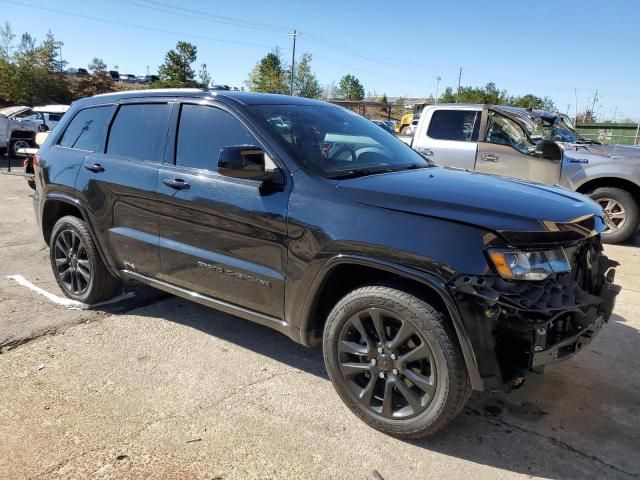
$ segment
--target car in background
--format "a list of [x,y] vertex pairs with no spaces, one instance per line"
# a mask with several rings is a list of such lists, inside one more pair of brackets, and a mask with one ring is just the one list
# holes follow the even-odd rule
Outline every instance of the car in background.
[[137,79],[139,83],[148,84],[159,80],[159,77],[156,75],[141,75],[137,77]]
[[112,70],[108,72],[108,74],[112,80],[117,81],[121,80],[120,79],[120,75],[118,71]]
[[120,81],[126,83],[140,83],[140,81],[137,76],[136,76],[132,74],[120,74],[119,77],[120,77]]
[[32,108],[27,106],[14,106],[0,109],[0,151],[4,152],[10,157],[16,157],[16,149],[32,147],[35,145],[34,141],[36,133],[44,130],[43,122],[32,119],[34,112]]
[[393,134],[395,133],[393,129],[386,121],[382,120],[372,120],[373,123],[379,126],[388,132]]
[[571,191],[587,195],[602,207],[608,228],[601,236],[606,243],[621,243],[632,237],[640,226],[640,152],[634,147],[622,145],[603,145],[580,136],[568,116],[544,111],[497,105],[438,104],[427,106],[423,111],[411,145],[417,151],[439,165],[507,177],[554,186],[559,185]]

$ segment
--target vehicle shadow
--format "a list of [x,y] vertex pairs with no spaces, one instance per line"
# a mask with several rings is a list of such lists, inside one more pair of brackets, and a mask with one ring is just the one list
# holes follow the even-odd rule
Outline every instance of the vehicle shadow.
[[[593,478],[627,478],[640,473],[640,463],[635,459],[640,443],[640,422],[620,423],[611,412],[627,411],[629,402],[637,406],[637,392],[632,384],[617,386],[615,392],[604,380],[608,368],[615,369],[621,355],[635,355],[640,349],[640,335],[619,316],[615,315],[601,336],[609,338],[604,344],[597,339],[586,351],[566,362],[557,365],[543,376],[534,376],[519,391],[508,394],[474,394],[462,414],[444,430],[427,439],[407,442],[415,446],[479,464],[522,474],[559,479],[585,478],[585,472],[593,472]],[[320,348],[305,348],[271,329],[219,312],[212,313],[211,309],[177,298],[170,298],[161,313],[164,319],[192,328],[268,357],[328,381]],[[596,412],[602,417],[596,422],[585,422],[586,412]],[[612,455],[602,454],[598,447],[605,438]],[[625,339],[623,351],[615,349],[620,338]],[[610,412],[601,412],[603,403],[610,407]],[[588,386],[575,379],[588,378]],[[596,362],[605,363],[602,368],[593,368]],[[144,316],[145,308],[134,313]]]

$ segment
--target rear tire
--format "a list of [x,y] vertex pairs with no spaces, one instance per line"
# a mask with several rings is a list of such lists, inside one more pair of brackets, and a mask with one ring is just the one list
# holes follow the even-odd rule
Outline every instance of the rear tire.
[[407,135],[408,133],[409,127],[407,124],[400,129],[400,134],[403,135]]
[[67,297],[77,301],[91,305],[111,298],[121,289],[121,281],[110,273],[103,262],[84,221],[72,216],[66,216],[59,219],[53,228],[49,243],[50,251],[50,259],[54,275],[59,286]]
[[619,188],[611,187],[600,187],[588,195],[601,205],[611,220],[620,227],[603,233],[602,238],[603,242],[612,244],[624,242],[634,235],[637,232],[640,213],[640,209],[637,202],[630,192]]
[[444,314],[425,301],[409,293],[387,286],[367,286],[353,291],[340,300],[330,313],[325,326],[323,342],[324,359],[328,374],[337,392],[348,407],[368,425],[384,433],[401,438],[421,438],[432,434],[446,425],[462,410],[472,392],[464,360],[454,331]]

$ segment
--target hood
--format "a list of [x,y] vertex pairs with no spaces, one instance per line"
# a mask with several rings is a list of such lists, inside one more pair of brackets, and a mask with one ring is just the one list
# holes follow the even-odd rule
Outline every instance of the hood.
[[565,144],[564,151],[587,152],[596,155],[606,156],[615,159],[628,158],[632,158],[640,160],[640,148],[637,146],[626,145],[606,144],[596,145],[598,144]]
[[337,187],[342,194],[353,201],[373,206],[449,220],[469,224],[498,233],[511,244],[551,243],[576,240],[591,236],[605,228],[600,206],[586,197],[564,189],[483,174],[437,167],[430,168],[375,175],[339,181]]

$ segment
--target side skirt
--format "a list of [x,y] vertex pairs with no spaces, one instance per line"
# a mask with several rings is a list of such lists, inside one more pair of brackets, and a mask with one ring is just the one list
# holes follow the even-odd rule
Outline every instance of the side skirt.
[[299,343],[300,334],[298,329],[292,327],[286,321],[220,300],[195,292],[182,288],[172,284],[127,270],[119,270],[118,272],[122,278],[133,280],[143,283],[166,292],[223,312],[240,317],[271,328],[289,337]]

